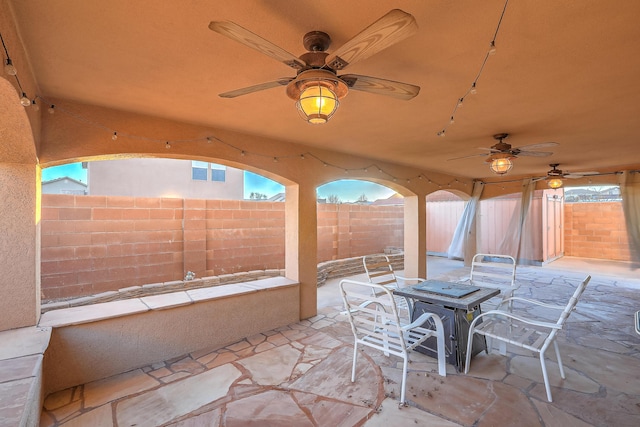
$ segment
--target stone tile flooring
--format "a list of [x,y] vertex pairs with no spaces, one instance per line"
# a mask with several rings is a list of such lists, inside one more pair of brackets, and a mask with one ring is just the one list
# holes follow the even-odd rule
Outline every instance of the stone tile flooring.
[[[333,304],[320,308],[317,316],[286,327],[253,336],[223,348],[201,350],[181,357],[54,393],[45,398],[40,427],[61,426],[131,427],[150,426],[195,427],[200,426],[331,426],[479,426],[640,426],[640,336],[633,331],[633,313],[640,308],[640,280],[595,275],[559,338],[567,379],[561,380],[551,351],[548,367],[554,401],[547,402],[538,358],[525,352],[480,354],[473,359],[469,375],[458,373],[449,365],[446,377],[437,376],[435,360],[419,353],[412,353],[407,389],[408,407],[398,408],[401,360],[366,348],[358,359],[356,382],[351,384],[352,337],[349,325],[339,306]],[[549,301],[571,295],[576,284],[587,274],[553,271],[537,267],[518,267],[519,295]],[[456,269],[443,277],[455,280],[467,273],[466,269]],[[336,281],[325,284],[337,289]]]

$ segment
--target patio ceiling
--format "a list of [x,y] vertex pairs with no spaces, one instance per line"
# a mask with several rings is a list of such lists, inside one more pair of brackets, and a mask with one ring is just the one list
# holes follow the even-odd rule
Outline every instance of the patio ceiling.
[[[458,99],[466,94],[480,70],[506,1],[348,1],[268,0],[158,2],[153,0],[94,2],[75,0],[36,2],[10,0],[11,10],[42,98],[54,97],[230,130],[375,158],[465,177],[482,178],[493,176],[482,157],[447,161],[456,157],[482,153],[478,148],[494,145],[493,134],[508,132],[513,147],[550,141],[558,142],[551,157],[520,157],[510,175],[544,175],[552,162],[569,171],[602,171],[640,164],[637,146],[640,134],[640,46],[640,2],[560,1],[509,2],[496,38],[497,54],[489,57],[477,82],[478,94],[465,97],[464,107],[455,111],[455,124],[448,123]],[[212,20],[231,20],[298,56],[303,53],[302,36],[313,29],[327,32],[333,40],[330,53],[394,7],[413,14],[420,28],[416,34],[348,68],[347,72],[411,83],[422,87],[418,96],[409,102],[352,90],[326,125],[312,126],[301,120],[292,101],[282,87],[230,99],[219,98],[219,93],[295,75],[295,70],[207,29]],[[436,136],[445,127],[446,137]]]

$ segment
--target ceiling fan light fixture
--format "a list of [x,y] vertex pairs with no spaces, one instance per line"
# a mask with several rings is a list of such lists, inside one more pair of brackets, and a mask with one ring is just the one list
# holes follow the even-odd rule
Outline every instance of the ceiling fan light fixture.
[[336,111],[339,105],[339,101],[336,94],[327,83],[321,81],[317,81],[307,84],[301,92],[298,100],[296,106],[301,115],[308,123],[315,124],[324,124],[331,118]]
[[327,122],[336,111],[339,105],[339,100],[348,94],[348,86],[333,73],[327,70],[319,70],[313,69],[301,72],[296,79],[290,82],[287,86],[287,95],[292,99],[296,100],[296,106],[303,119],[312,124],[322,124]]
[[547,184],[549,188],[553,189],[557,189],[561,187],[562,187],[563,183],[562,179],[561,179],[557,177],[553,177],[551,178],[547,178]]
[[507,173],[512,169],[513,165],[509,155],[501,154],[500,153],[494,155],[487,160],[490,161],[490,169],[495,173],[499,175],[503,175]]

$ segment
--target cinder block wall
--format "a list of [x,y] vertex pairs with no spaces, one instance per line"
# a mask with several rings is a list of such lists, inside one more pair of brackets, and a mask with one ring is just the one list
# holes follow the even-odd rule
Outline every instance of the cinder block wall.
[[[187,271],[194,271],[197,277],[216,276],[246,271],[284,268],[284,203],[229,200],[200,200],[157,198],[138,198],[106,196],[42,195],[42,295],[45,300],[95,294],[135,286],[183,279]],[[403,206],[373,206],[320,204],[318,208],[319,262],[382,252],[385,247],[403,247]]]
[[386,247],[403,247],[404,241],[403,229],[404,219],[404,213],[403,206],[384,206],[333,204],[318,204],[318,254],[319,262],[342,259],[383,252]]
[[565,235],[565,255],[579,257],[627,261],[631,259],[623,210],[621,202],[600,202],[596,203],[565,203],[564,219]]
[[42,293],[45,299],[94,294],[140,284],[140,280],[143,276],[151,283],[166,281],[183,276],[183,201],[179,199],[158,199],[96,196],[42,195],[41,262]]

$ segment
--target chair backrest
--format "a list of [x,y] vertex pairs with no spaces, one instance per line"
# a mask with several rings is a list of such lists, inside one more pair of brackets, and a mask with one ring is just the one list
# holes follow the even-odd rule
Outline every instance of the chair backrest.
[[561,314],[556,324],[562,327],[571,313],[571,312],[575,310],[577,304],[580,298],[584,292],[592,276],[588,275],[578,286],[570,298],[567,304]]
[[384,286],[376,284],[343,279],[340,283],[340,290],[353,333],[358,342],[385,352],[389,352],[401,357],[407,353],[407,344],[401,329],[397,306],[391,292]]
[[364,268],[369,282],[387,287],[387,288],[396,289],[399,287],[397,279],[391,263],[387,255],[368,255],[362,257]]
[[479,253],[474,256],[472,260],[470,279],[471,284],[475,286],[500,289],[506,297],[512,296],[513,291],[519,287],[515,280],[516,276],[516,263],[514,258],[507,255],[485,254]]

